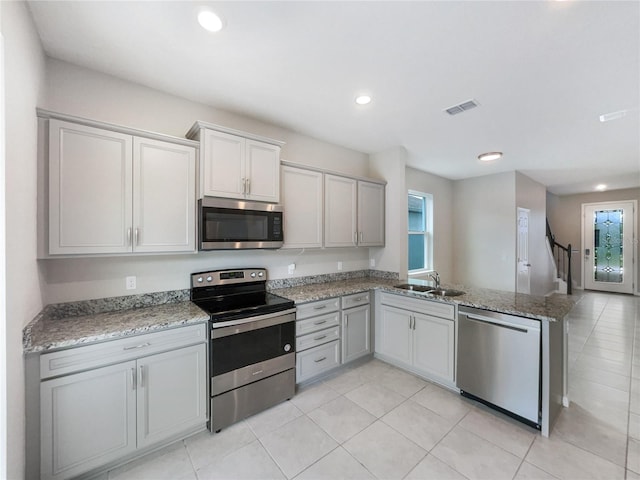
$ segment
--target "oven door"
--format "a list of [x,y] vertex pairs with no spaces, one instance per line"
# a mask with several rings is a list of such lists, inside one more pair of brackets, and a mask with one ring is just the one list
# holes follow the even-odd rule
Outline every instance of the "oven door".
[[199,202],[199,232],[200,237],[199,250],[236,249],[273,249],[280,248],[283,243],[283,216],[282,207],[278,205],[213,198],[206,197]]
[[285,312],[257,317],[255,321],[245,320],[241,324],[211,329],[211,395],[214,396],[295,367],[295,310],[289,314]]

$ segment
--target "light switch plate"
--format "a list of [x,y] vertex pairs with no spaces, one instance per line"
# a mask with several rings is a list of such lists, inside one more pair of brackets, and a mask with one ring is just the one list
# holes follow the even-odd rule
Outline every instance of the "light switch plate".
[[125,280],[127,290],[132,290],[136,289],[136,276],[127,276]]

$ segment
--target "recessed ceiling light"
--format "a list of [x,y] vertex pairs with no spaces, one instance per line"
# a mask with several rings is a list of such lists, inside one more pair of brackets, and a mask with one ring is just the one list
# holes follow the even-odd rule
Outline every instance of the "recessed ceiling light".
[[599,191],[603,191],[607,189],[607,185],[605,184],[599,184],[595,186],[595,189]]
[[211,32],[217,32],[221,30],[224,25],[222,19],[218,15],[213,12],[209,10],[202,10],[198,15],[198,21],[201,26],[205,29]]
[[599,118],[600,122],[606,122],[622,118],[626,115],[627,111],[626,110],[622,110],[620,111],[614,112],[606,114],[600,115]]
[[482,154],[478,156],[478,160],[485,162],[496,160],[502,157],[503,153],[501,152],[488,152]]
[[361,105],[365,105],[370,103],[372,99],[371,98],[369,95],[360,95],[355,98],[355,100],[356,104]]

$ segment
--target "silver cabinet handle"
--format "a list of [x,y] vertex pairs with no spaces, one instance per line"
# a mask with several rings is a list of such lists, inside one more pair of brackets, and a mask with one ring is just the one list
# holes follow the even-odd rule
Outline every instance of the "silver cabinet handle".
[[139,229],[136,227],[134,231],[134,245],[139,245]]
[[134,390],[136,389],[135,368],[132,367],[130,370],[132,390]]
[[314,325],[319,325],[323,324],[327,322],[327,320],[322,320],[314,322]]
[[321,306],[316,306],[312,308],[315,310],[321,310],[327,308],[327,305],[319,305]]
[[315,336],[314,341],[318,341],[323,339],[327,337],[327,335],[324,335],[320,336],[316,337]]
[[148,346],[152,345],[148,342],[144,342],[146,343],[139,344],[134,346],[124,347],[123,350],[130,350],[148,347]]
[[357,245],[358,241],[358,232],[356,232],[358,231],[354,232],[354,244]]
[[363,232],[360,232],[359,235],[359,243],[362,243],[363,241]]
[[246,194],[246,180],[243,176],[243,178],[241,178],[242,186],[242,193],[245,194]]
[[143,375],[144,371],[144,367],[145,366],[141,365],[139,367],[139,385],[141,388],[144,387]]
[[327,357],[325,356],[323,357],[322,357],[318,359],[315,360],[315,363],[318,363],[323,361],[326,360]]
[[246,193],[249,194],[250,194],[251,188],[250,180],[248,177],[246,180]]
[[345,316],[345,327],[348,327],[348,318],[349,318],[348,314],[346,315]]
[[132,243],[132,228],[128,228],[127,231],[127,244],[130,246]]

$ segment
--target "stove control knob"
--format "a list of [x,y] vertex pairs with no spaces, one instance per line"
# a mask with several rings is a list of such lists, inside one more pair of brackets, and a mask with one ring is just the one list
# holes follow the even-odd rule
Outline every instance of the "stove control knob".
[[198,277],[197,280],[198,283],[202,283],[203,282],[203,278],[202,277]]
[[291,345],[289,344],[285,344],[284,349],[285,352],[289,352],[291,349]]
[[249,275],[253,278],[257,277],[256,276],[256,272],[253,272]]
[[264,276],[263,272],[259,272],[258,275],[259,277],[263,277]]
[[206,278],[207,282],[211,282],[212,280],[212,276],[209,276]]

